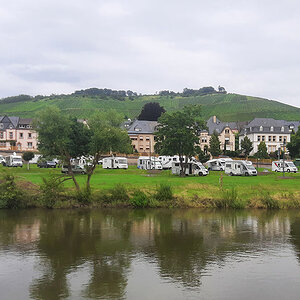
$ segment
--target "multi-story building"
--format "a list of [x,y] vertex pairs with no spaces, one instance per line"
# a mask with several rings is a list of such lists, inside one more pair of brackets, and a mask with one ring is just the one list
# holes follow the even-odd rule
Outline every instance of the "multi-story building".
[[235,134],[238,133],[238,128],[237,123],[233,122],[222,122],[215,116],[211,116],[208,120],[206,124],[208,130],[207,130],[200,132],[200,136],[199,137],[201,150],[202,148],[203,151],[206,144],[209,148],[209,143],[211,136],[214,132],[218,132],[219,138],[221,144],[220,146],[221,150],[224,150],[235,151]]
[[300,121],[293,121],[277,120],[270,118],[255,118],[250,122],[241,130],[239,138],[239,143],[247,136],[253,144],[253,149],[250,155],[252,155],[258,151],[258,146],[261,142],[265,142],[267,149],[268,153],[274,152],[280,148],[285,150],[285,145],[290,142],[291,133],[297,131],[300,125]]
[[154,134],[155,130],[158,123],[157,121],[153,121],[135,120],[128,128],[128,134],[131,140],[134,150],[135,150],[139,153],[147,155],[151,155],[151,153],[154,153],[154,143],[155,145]]
[[0,151],[14,150],[15,151],[37,151],[37,133],[33,130],[32,125],[32,119],[25,119],[17,117],[0,116]]

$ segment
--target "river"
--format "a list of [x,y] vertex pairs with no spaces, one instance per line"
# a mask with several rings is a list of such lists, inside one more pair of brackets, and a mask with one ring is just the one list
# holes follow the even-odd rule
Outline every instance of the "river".
[[0,210],[0,300],[29,299],[139,299],[259,299],[300,299],[300,211],[268,211],[264,210],[220,211],[212,211],[192,209],[164,210],[155,209],[141,210],[127,210],[123,209],[103,210]]

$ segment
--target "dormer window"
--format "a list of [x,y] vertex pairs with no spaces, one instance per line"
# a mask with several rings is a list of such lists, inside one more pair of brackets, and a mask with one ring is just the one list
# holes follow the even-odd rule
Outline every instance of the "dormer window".
[[11,129],[14,127],[11,125],[8,127]]
[[2,123],[0,123],[0,128],[3,129],[4,128],[4,124]]
[[281,127],[281,132],[284,132],[284,126]]
[[25,125],[19,125],[19,128],[25,128]]
[[260,126],[259,130],[262,131],[263,131],[263,126]]
[[31,125],[26,125],[26,128],[31,128]]
[[270,128],[271,133],[272,132],[274,131],[274,127],[272,125]]

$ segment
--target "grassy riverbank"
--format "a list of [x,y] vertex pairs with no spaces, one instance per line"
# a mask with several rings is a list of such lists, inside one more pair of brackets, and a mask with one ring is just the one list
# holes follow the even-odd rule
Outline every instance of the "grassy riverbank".
[[[253,177],[231,177],[219,172],[211,172],[207,177],[197,177],[191,176],[183,178],[172,175],[169,170],[154,174],[132,166],[127,170],[104,170],[100,165],[91,180],[92,194],[87,196],[83,191],[80,195],[76,194],[71,180],[64,182],[60,187],[56,187],[50,179],[60,174],[60,169],[40,169],[35,166],[31,166],[30,170],[24,168],[13,169],[0,166],[0,173],[13,175],[18,188],[28,199],[25,206],[74,207],[81,205],[114,207],[112,206],[189,207],[220,207],[245,208],[249,207],[264,208],[285,208],[300,207],[300,174],[287,174],[283,179],[282,174],[270,173]],[[86,175],[76,175],[80,185],[84,186]],[[48,180],[46,186],[42,178]]]

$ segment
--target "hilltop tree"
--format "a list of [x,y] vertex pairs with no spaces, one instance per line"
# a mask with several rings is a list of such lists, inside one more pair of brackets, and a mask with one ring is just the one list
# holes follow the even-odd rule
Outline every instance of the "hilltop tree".
[[221,154],[220,143],[219,136],[217,132],[215,130],[211,136],[209,143],[209,152],[210,152],[212,156],[217,156]]
[[165,113],[165,109],[157,102],[150,102],[145,104],[139,116],[138,115],[138,120],[144,120],[153,121],[157,121],[160,116],[164,113]]
[[155,151],[162,155],[178,155],[180,160],[181,176],[185,176],[186,165],[184,162],[184,157],[189,158],[196,155],[199,146],[199,140],[198,131],[206,128],[203,121],[200,118],[200,114],[201,110],[200,106],[194,105],[196,106],[185,106],[181,111],[177,111],[173,113],[164,113],[159,119],[159,124],[157,128],[156,137]]
[[291,140],[290,141],[287,145],[288,150],[291,157],[294,158],[300,157],[300,125],[296,133],[291,136]]
[[241,142],[241,147],[242,151],[244,154],[246,158],[248,157],[250,153],[253,149],[253,145],[250,139],[246,136]]
[[268,155],[267,148],[265,142],[262,141],[258,146],[258,151],[255,153],[255,157],[260,159],[264,159],[269,158],[269,153]]

